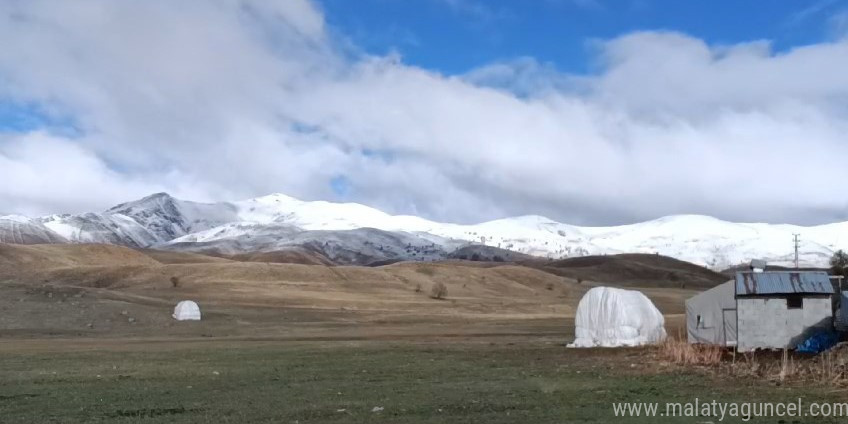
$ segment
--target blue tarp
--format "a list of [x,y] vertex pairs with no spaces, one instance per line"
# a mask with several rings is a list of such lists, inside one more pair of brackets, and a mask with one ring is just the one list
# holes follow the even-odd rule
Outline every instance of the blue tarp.
[[837,334],[833,331],[829,330],[823,330],[823,331],[813,334],[803,342],[797,345],[796,350],[797,352],[808,353],[819,353],[828,350],[837,344],[838,340]]

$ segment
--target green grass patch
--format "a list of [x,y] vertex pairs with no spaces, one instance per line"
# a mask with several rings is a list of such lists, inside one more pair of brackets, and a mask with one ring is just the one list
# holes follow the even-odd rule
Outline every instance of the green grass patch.
[[[190,348],[136,352],[82,352],[39,354],[0,354],[0,423],[83,422],[150,423],[251,423],[256,422],[279,423],[438,423],[449,422],[486,423],[645,422],[701,422],[718,420],[683,418],[614,418],[612,402],[689,402],[695,399],[744,402],[761,401],[793,401],[799,396],[811,401],[835,400],[822,389],[765,385],[754,381],[733,381],[710,378],[691,372],[638,371],[645,356],[639,352],[576,350],[548,344],[539,345],[340,343],[223,346],[211,343]],[[776,422],[772,418],[752,422]]]

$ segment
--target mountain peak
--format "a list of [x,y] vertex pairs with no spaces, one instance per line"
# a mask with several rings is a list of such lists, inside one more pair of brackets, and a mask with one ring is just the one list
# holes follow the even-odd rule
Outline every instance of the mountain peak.
[[153,204],[159,205],[173,203],[177,200],[167,193],[163,192],[160,192],[149,195],[137,200],[122,203],[112,207],[107,210],[106,213],[126,213],[130,209],[136,207],[149,207],[146,205]]
[[272,193],[270,194],[253,198],[247,200],[248,202],[261,203],[284,203],[301,202],[301,200],[295,198],[282,193]]
[[159,199],[174,199],[169,193],[165,192],[159,192],[144,197],[140,200]]

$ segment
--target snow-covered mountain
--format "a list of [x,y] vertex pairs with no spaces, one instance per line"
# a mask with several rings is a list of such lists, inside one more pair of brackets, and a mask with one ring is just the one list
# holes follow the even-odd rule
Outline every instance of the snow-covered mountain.
[[803,266],[825,266],[833,251],[848,247],[848,222],[809,227],[758,223],[733,223],[706,216],[688,215],[671,216],[636,224],[607,227],[582,227],[560,223],[541,216],[526,216],[502,219],[471,225],[440,223],[413,216],[396,216],[359,204],[298,200],[280,193],[236,202],[207,204],[177,200],[163,192],[99,212],[76,215],[56,215],[33,219],[18,216],[0,217],[0,243],[88,242],[122,244],[127,246],[199,251],[213,250],[223,253],[264,252],[294,248],[307,248],[344,263],[398,259],[415,260],[441,259],[456,249],[471,243],[501,248],[536,256],[556,258],[612,253],[656,253],[719,269],[745,262],[753,258],[763,258],[774,264],[790,265],[793,259],[792,233],[801,234],[800,261]]
[[337,263],[348,264],[367,264],[376,262],[398,260],[414,260],[429,261],[446,259],[449,253],[466,244],[460,241],[445,239],[427,234],[417,234],[398,231],[386,231],[373,228],[361,228],[337,230],[306,230],[287,224],[231,223],[205,231],[187,235],[157,246],[161,249],[182,250],[197,252],[213,251],[217,253],[234,254],[249,252],[268,252],[292,249],[304,249],[318,253]]
[[6,216],[0,216],[0,243],[29,244],[60,243],[65,243],[69,241],[44,226],[41,222],[19,215],[10,215]]
[[54,215],[40,218],[39,222],[66,240],[79,243],[100,243],[119,244],[134,247],[145,247],[164,242],[197,231],[201,231],[226,223],[238,220],[235,206],[227,203],[208,204],[178,200],[165,193],[157,193],[135,201],[121,204],[100,213],[88,213],[77,215]]

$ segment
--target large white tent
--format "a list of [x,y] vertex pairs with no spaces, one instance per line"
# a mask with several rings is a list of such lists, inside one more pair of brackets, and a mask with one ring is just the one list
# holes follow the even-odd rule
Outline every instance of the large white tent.
[[199,307],[194,301],[189,300],[185,300],[179,302],[174,309],[173,318],[180,321],[189,320],[201,320],[201,315]]
[[685,301],[687,328],[687,338],[689,343],[714,344],[724,346],[735,346],[737,342],[737,303],[735,295],[735,280],[731,280],[699,294]]
[[664,327],[664,317],[649,299],[642,292],[606,287],[595,287],[587,292],[579,302],[575,318],[576,340],[568,347],[603,347],[636,346],[661,342],[667,337]]

